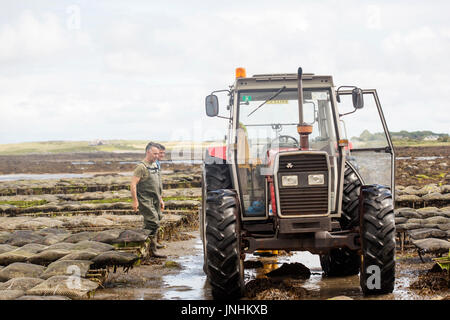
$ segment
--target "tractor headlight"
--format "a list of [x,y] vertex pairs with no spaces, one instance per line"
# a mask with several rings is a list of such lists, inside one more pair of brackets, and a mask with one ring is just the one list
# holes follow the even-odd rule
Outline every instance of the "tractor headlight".
[[298,176],[296,175],[290,175],[288,176],[282,176],[282,185],[283,187],[290,186],[297,186],[298,184]]
[[325,183],[324,174],[310,174],[312,175],[308,175],[308,184],[311,185],[323,185]]

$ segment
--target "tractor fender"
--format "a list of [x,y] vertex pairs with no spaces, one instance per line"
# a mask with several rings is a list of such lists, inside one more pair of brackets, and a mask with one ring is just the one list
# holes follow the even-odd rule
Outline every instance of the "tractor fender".
[[214,147],[208,147],[207,149],[209,156],[217,158],[224,160],[227,160],[227,147],[225,146],[216,146]]

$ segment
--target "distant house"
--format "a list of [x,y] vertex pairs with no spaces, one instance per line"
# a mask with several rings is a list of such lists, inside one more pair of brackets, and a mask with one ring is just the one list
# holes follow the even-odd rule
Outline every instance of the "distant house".
[[106,143],[101,140],[96,140],[91,142],[90,141],[89,146],[98,146],[103,145]]
[[424,137],[423,140],[426,141],[437,141],[439,138],[439,136],[435,135],[431,135]]

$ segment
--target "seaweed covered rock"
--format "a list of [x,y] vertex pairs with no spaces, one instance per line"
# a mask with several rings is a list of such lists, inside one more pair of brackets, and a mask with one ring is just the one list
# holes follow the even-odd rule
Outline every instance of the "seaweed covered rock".
[[57,249],[53,249],[51,250],[45,250],[39,253],[35,254],[27,259],[28,262],[35,264],[46,266],[55,261],[69,254],[71,252],[67,250]]
[[101,254],[94,258],[92,261],[94,263],[93,268],[102,268],[110,266],[118,266],[129,267],[134,265],[139,259],[139,258],[136,254],[128,252],[114,251],[109,251]]
[[0,284],[0,290],[20,290],[25,291],[30,289],[43,282],[44,280],[39,278],[25,277],[16,277],[18,278],[13,278],[4,283]]
[[51,263],[46,269],[41,276],[42,279],[47,279],[54,276],[71,275],[85,278],[90,266],[92,263],[91,261],[81,260],[61,260]]
[[13,263],[0,270],[0,281],[4,282],[9,280],[13,278],[24,277],[39,278],[44,271],[45,267],[38,265],[27,263]]
[[26,291],[26,295],[36,296],[51,296],[55,295],[68,297],[72,299],[85,299],[91,297],[99,286],[99,284],[89,280],[83,278],[70,276],[53,276],[40,284],[31,289]]

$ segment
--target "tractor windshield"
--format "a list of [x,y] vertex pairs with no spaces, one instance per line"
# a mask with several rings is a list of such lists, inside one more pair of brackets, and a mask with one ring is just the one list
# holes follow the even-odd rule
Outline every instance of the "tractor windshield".
[[[236,157],[238,168],[238,174],[246,215],[261,215],[257,207],[264,208],[265,194],[265,176],[272,174],[273,167],[272,163],[273,157],[278,151],[299,149],[297,126],[299,120],[298,107],[298,90],[288,89],[275,88],[270,90],[241,91],[238,96],[237,151]],[[303,93],[304,99],[303,107],[304,111],[303,117],[305,121],[313,126],[313,131],[309,138],[311,149],[326,151],[333,159],[336,152],[336,137],[330,98],[330,91],[326,89],[305,89]],[[261,106],[268,98],[270,100]]]
[[[298,148],[298,140],[297,125],[299,120],[298,109],[298,94],[296,90],[283,90],[273,99],[268,101],[262,106],[258,108],[262,103],[276,94],[280,89],[275,89],[268,91],[261,91],[243,92],[239,94],[238,144],[244,144],[245,148],[238,155],[238,161],[246,163],[267,163],[267,151],[275,149]],[[313,131],[310,137],[310,147],[314,150],[324,150],[333,155],[335,151],[335,129],[331,111],[330,94],[327,89],[304,89],[304,121],[313,125]]]

